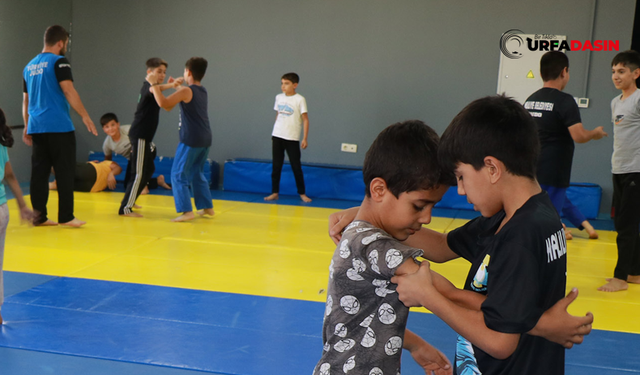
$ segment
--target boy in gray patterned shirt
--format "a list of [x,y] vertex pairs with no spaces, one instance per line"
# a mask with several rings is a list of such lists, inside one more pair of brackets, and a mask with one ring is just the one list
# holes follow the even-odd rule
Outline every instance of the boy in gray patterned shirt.
[[410,331],[405,331],[409,310],[398,298],[395,287],[390,281],[392,276],[416,272],[419,266],[415,258],[422,255],[423,251],[400,243],[431,221],[431,210],[455,180],[444,182],[437,160],[438,135],[421,121],[408,121],[392,125],[382,131],[366,154],[363,171],[366,194],[354,222],[346,228],[336,249],[329,268],[330,274],[323,330],[324,353],[313,374],[325,375],[343,373],[378,375],[396,375],[400,373],[401,348],[406,348],[420,365],[439,374],[451,374],[451,366],[443,354]]

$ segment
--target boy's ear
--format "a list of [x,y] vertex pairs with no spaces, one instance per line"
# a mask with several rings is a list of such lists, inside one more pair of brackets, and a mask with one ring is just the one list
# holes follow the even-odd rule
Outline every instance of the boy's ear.
[[487,169],[491,183],[496,183],[500,179],[501,175],[505,172],[505,168],[503,163],[495,157],[491,156],[487,156],[484,160],[484,164]]
[[638,79],[640,76],[640,68],[636,68],[632,73],[632,74],[634,78],[634,79]]
[[388,193],[388,189],[385,180],[379,177],[375,177],[370,183],[369,187],[372,200],[376,202],[380,202],[383,198],[386,193]]

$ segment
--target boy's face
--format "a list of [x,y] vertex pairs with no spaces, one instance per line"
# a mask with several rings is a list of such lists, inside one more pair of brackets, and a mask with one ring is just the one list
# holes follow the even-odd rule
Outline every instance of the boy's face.
[[114,120],[111,120],[102,127],[104,132],[110,137],[113,138],[115,135],[119,133],[120,124]]
[[383,225],[386,232],[399,241],[403,241],[421,229],[423,224],[428,224],[431,220],[432,208],[442,197],[447,190],[449,186],[440,186],[433,189],[426,190],[424,189],[402,193],[396,198],[389,190],[385,196],[383,203],[384,220]]
[[622,65],[624,64],[619,63],[612,67],[612,80],[616,88],[623,91],[628,89],[636,85],[636,80],[640,74],[640,68],[632,71],[629,67]]
[[288,96],[294,95],[298,84],[285,79],[281,79],[281,88],[283,93]]
[[467,201],[473,205],[475,211],[479,211],[484,217],[490,217],[496,214],[503,208],[501,203],[492,189],[492,185],[489,171],[487,166],[483,166],[480,170],[476,170],[473,166],[469,164],[459,163],[455,171],[455,175],[457,180],[458,194],[460,195],[467,196]]
[[161,64],[161,65],[155,68],[149,68],[147,69],[147,73],[155,73],[157,77],[157,83],[163,83],[166,76],[166,66],[165,66]]

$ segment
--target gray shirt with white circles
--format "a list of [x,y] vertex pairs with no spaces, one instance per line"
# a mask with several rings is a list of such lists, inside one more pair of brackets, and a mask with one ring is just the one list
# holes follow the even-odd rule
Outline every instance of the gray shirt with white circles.
[[397,268],[406,260],[414,261],[424,251],[403,244],[382,230],[364,221],[355,221],[346,228],[336,249],[329,268],[330,272],[323,328],[323,354],[314,371],[316,375],[342,374],[395,375],[400,373],[400,361],[406,324],[409,311],[399,300],[395,290],[396,286],[390,282]]

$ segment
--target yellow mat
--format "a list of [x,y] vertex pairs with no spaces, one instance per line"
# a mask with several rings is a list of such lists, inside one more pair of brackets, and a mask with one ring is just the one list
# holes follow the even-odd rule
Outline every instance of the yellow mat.
[[[144,195],[137,200],[144,218],[126,218],[117,215],[122,193],[75,193],[75,212],[77,217],[89,223],[81,229],[58,227],[28,227],[20,224],[16,202],[9,201],[11,218],[6,238],[5,270],[52,275],[246,294],[324,302],[328,276],[328,266],[335,247],[327,234],[327,217],[334,209],[214,200],[215,218],[198,218],[188,223],[174,223],[169,221],[176,216],[172,196]],[[636,319],[640,306],[640,285],[630,285],[629,291],[607,294],[596,290],[613,271],[616,259],[615,233],[600,231],[600,240],[588,240],[585,235],[574,230],[574,240],[568,242],[568,288],[579,287],[580,295],[569,311],[581,315],[591,310],[595,316],[594,328],[614,331],[640,333],[640,320]],[[434,264],[433,268],[459,286],[463,284],[469,265],[461,259],[445,264]],[[463,224],[464,220],[435,217],[429,227],[439,231],[449,231]],[[57,216],[57,197],[54,192],[49,199],[49,217],[55,220]]]

